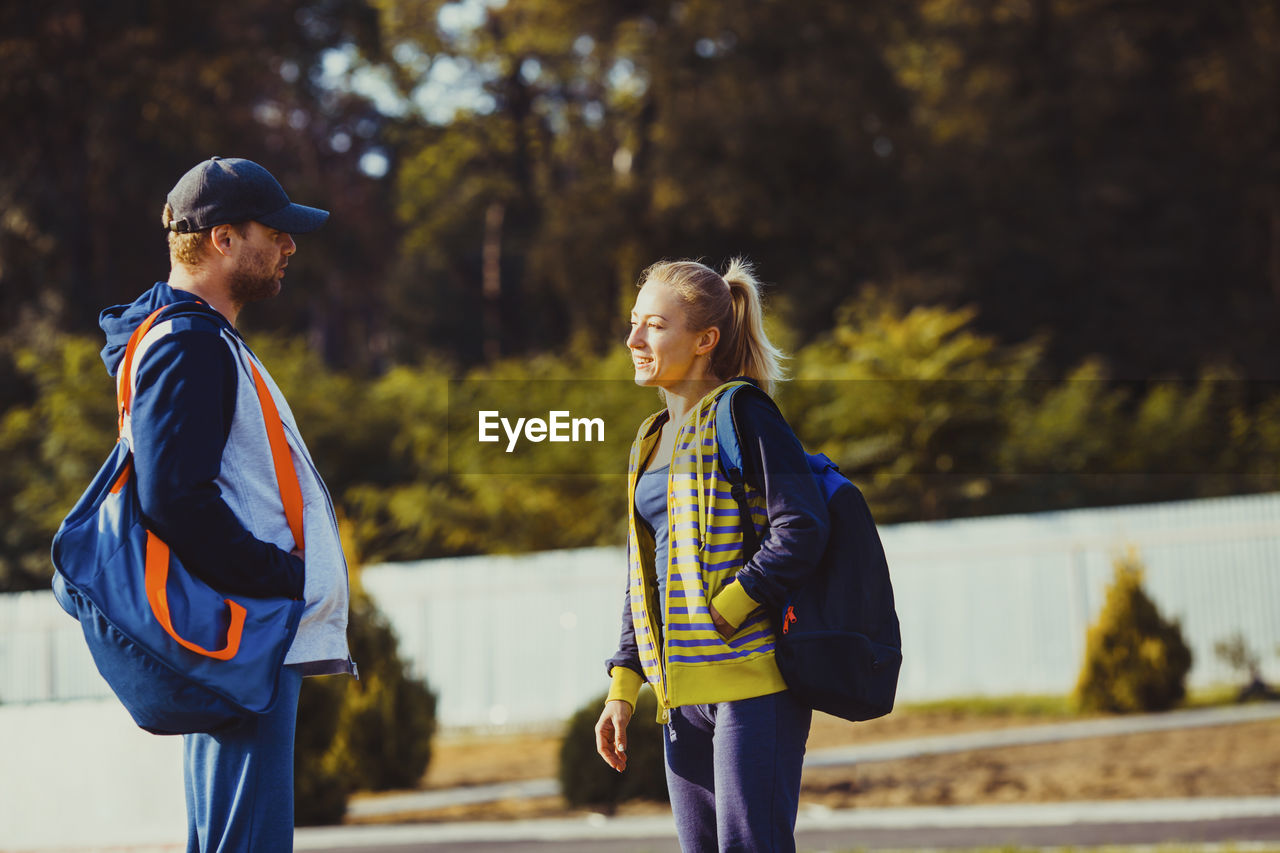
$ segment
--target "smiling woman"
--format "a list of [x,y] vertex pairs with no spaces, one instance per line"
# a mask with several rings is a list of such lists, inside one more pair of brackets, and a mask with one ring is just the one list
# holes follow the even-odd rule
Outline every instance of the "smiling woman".
[[[704,375],[726,378],[741,375],[755,380],[768,393],[782,376],[782,355],[765,334],[759,287],[749,263],[738,257],[731,261],[723,277],[701,263],[690,261],[661,262],[648,268],[641,277],[641,287],[631,318],[632,331],[627,342],[637,366],[645,365],[645,375],[637,373],[636,382],[664,387],[664,375],[697,378]],[[664,359],[658,354],[659,348],[670,357],[681,358],[680,352],[710,359],[703,370],[694,370],[692,362],[671,364],[666,374],[659,370]],[[698,331],[709,338],[700,338],[695,345],[689,336]]]
[[[613,684],[595,729],[597,752],[619,773],[627,768],[626,734],[643,682],[651,685],[668,735],[664,738],[668,785],[682,850],[793,850],[801,765],[812,712],[788,691],[774,660],[775,636],[769,612],[815,569],[827,538],[829,519],[799,441],[765,394],[780,377],[781,354],[765,336],[757,281],[745,260],[734,259],[723,276],[693,260],[655,263],[642,276],[627,340],[637,384],[660,388],[666,407],[643,421],[632,447],[628,469],[628,573],[619,650],[607,664]],[[761,547],[752,555],[744,550],[742,528],[747,518],[719,461],[716,412],[725,392],[747,381],[752,391],[730,398],[743,452],[746,501]]]
[[631,331],[627,340],[632,356],[637,384],[662,386],[685,381],[699,357],[707,354],[718,342],[719,330],[714,327],[697,333],[686,326],[683,306],[677,292],[664,284],[655,284],[641,289],[631,316]]

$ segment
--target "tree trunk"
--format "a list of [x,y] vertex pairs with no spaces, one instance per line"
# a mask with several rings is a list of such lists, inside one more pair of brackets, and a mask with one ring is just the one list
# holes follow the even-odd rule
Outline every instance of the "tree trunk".
[[482,292],[484,304],[484,357],[492,362],[501,356],[501,246],[502,230],[506,206],[500,202],[491,202],[486,211],[482,254],[483,272]]

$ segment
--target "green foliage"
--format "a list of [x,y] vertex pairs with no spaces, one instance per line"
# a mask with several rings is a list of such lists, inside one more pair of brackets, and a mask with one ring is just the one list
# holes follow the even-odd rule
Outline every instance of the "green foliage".
[[910,714],[987,717],[1023,716],[1057,719],[1075,716],[1078,710],[1069,696],[1048,694],[1044,695],[1027,694],[1020,695],[960,697],[926,702],[908,703],[895,709],[895,715]]
[[904,309],[893,296],[871,292],[848,302],[838,313],[834,329],[796,351],[793,381],[780,389],[778,402],[806,445],[829,455],[863,487],[879,518],[886,522],[1212,496],[1273,488],[1278,435],[1269,419],[1277,404],[1275,396],[1251,399],[1247,384],[1225,370],[1205,370],[1195,384],[1166,381],[1114,383],[1100,360],[1089,359],[1060,380],[1044,379],[1043,342],[1004,344],[976,330],[973,310],[952,311],[935,305]]
[[[0,146],[0,304],[5,362],[0,368],[1,590],[44,585],[48,539],[111,441],[110,388],[92,364],[96,344],[57,332],[91,330],[97,311],[164,273],[164,243],[156,221],[164,193],[192,161],[213,151],[255,157],[273,169],[294,198],[333,209],[326,230],[300,240],[282,296],[246,311],[244,323],[287,334],[254,342],[286,390],[320,467],[372,560],[620,542],[623,460],[611,443],[572,460],[552,451],[538,456],[594,472],[570,477],[543,470],[477,473],[485,458],[457,441],[449,406],[458,384],[627,377],[620,324],[641,268],[662,257],[750,255],[764,274],[780,338],[793,345],[797,382],[780,401],[807,444],[830,454],[864,485],[883,522],[1272,490],[1280,480],[1280,395],[1243,381],[1272,375],[1277,284],[1266,247],[1273,205],[1271,104],[1279,17],[1268,3],[1243,8],[930,2],[582,4],[575,0],[480,5],[471,24],[444,0],[231,0],[214,11],[144,4],[126,15],[89,0],[0,10],[0,110],[12,127]],[[624,381],[590,401],[624,435],[656,402]],[[385,154],[391,169],[382,179],[361,171],[361,157]],[[513,408],[525,398],[499,391],[487,396]]]
[[[1280,473],[1280,395],[1253,388],[1221,371],[1208,371],[1196,382],[1113,383],[1098,360],[1087,361],[1061,381],[1044,380],[1040,342],[1006,345],[976,330],[974,313],[927,305],[903,309],[894,298],[870,293],[843,306],[831,331],[797,350],[777,400],[807,447],[829,454],[864,489],[880,521],[891,522],[1251,492],[1274,488]],[[601,359],[579,340],[568,342],[562,355],[504,359],[464,371],[443,361],[396,367],[373,379],[331,369],[299,340],[256,335],[250,339],[284,392],[340,511],[353,527],[353,540],[370,562],[615,544],[625,537],[625,464],[635,427],[662,403],[657,393],[633,385],[627,352],[619,344]],[[60,333],[36,322],[0,351],[16,401],[0,414],[0,509],[0,589],[42,588],[48,581],[48,542],[111,446],[115,427],[111,382],[102,369],[95,340]],[[604,442],[522,444],[507,454],[505,434],[498,443],[477,442],[477,411],[484,409],[515,417],[545,417],[553,409],[603,419]],[[788,327],[774,322],[779,339],[793,337]]]
[[1247,681],[1236,695],[1236,701],[1264,700],[1273,701],[1280,697],[1280,693],[1274,689],[1263,679],[1261,670],[1262,656],[1247,643],[1242,632],[1237,631],[1229,637],[1214,644],[1214,653],[1234,670],[1242,674]]
[[340,717],[339,731],[332,746],[335,763],[345,767],[349,781],[359,790],[376,790],[417,787],[431,758],[431,739],[436,729],[436,698],[424,682],[410,676],[398,655],[396,635],[368,597],[360,593],[353,599],[352,622],[357,628],[351,632],[352,655],[361,667],[361,680],[350,689]]
[[460,6],[440,0],[229,0],[215,9],[70,1],[0,9],[0,109],[10,131],[0,143],[0,315],[11,329],[16,308],[50,296],[68,330],[89,331],[97,311],[163,273],[164,247],[156,221],[164,193],[193,161],[213,151],[255,157],[275,170],[293,197],[334,210],[324,235],[302,239],[281,298],[254,310],[248,322],[309,335],[330,363],[375,372],[440,351],[462,364],[558,349],[565,337],[585,335],[599,351],[613,336],[620,295],[646,264],[665,256],[703,256],[717,262],[742,251],[759,261],[802,343],[830,330],[837,306],[874,281],[914,304],[980,305],[984,330],[1007,342],[1051,328],[1044,357],[1057,375],[1098,354],[1122,376],[1194,376],[1203,365],[1230,361],[1246,376],[1271,376],[1277,283],[1270,245],[1275,191],[1273,106],[1279,21],[1274,4],[1025,4],[980,0],[756,3],[728,0],[611,4],[563,0]]
[[61,333],[43,323],[34,323],[19,337],[0,345],[0,359],[11,360],[15,372],[30,389],[28,401],[0,410],[0,591],[46,587],[50,576],[49,547],[55,531],[113,447],[116,434],[115,394],[94,342],[86,338]]
[[[659,257],[752,255],[775,285],[787,320],[805,341],[829,330],[836,306],[870,282],[883,282],[910,303],[980,304],[986,329],[1005,341],[1053,328],[1044,356],[1057,374],[1100,354],[1124,376],[1194,375],[1201,365],[1230,359],[1249,375],[1270,376],[1276,281],[1265,251],[1270,208],[1270,124],[1253,122],[1275,99],[1275,78],[1256,71],[1273,60],[1280,18],[1268,3],[1240,8],[957,2],[759,3],[713,0],[627,5],[555,0],[490,6],[470,25],[447,24],[438,3],[379,0],[383,38],[398,49],[364,60],[400,84],[407,125],[397,179],[406,261],[394,286],[402,331],[472,361],[496,343],[503,353],[554,348],[565,329],[607,342],[620,288]],[[441,67],[468,75],[452,111],[439,110],[440,98],[412,98],[435,89]],[[1162,121],[1135,125],[1125,119],[1155,109]]]
[[348,796],[354,789],[354,785],[332,751],[332,743],[338,733],[347,695],[352,688],[346,677],[319,677],[304,680],[300,695],[295,737],[295,824],[300,826],[339,823],[345,814]]
[[298,825],[337,823],[345,813],[347,796],[353,791],[417,787],[431,758],[431,740],[436,728],[436,697],[423,682],[410,676],[398,653],[396,636],[369,597],[359,589],[358,576],[353,591],[348,635],[352,656],[360,670],[360,681],[344,677],[306,679],[299,702],[295,763],[295,820]]
[[[286,395],[327,484],[352,521],[361,552],[372,562],[477,553],[518,552],[615,543],[623,535],[626,451],[639,420],[660,405],[655,394],[637,389],[629,380],[629,360],[621,349],[605,360],[572,349],[564,356],[500,361],[453,377],[447,365],[400,366],[370,381],[328,370],[301,345],[254,339],[255,346]],[[477,440],[476,408],[494,409],[506,416],[545,416],[553,409],[600,417],[606,422],[606,442],[538,445],[536,451],[505,452],[506,441],[481,445]]]
[[341,356],[349,364],[369,364],[379,351],[368,344],[380,325],[381,283],[397,234],[391,222],[389,188],[357,168],[362,155],[383,149],[379,135],[389,121],[364,99],[317,83],[335,54],[344,47],[378,55],[378,18],[365,0],[232,0],[219,6],[118,5],[87,0],[71,0],[58,6],[0,7],[0,111],[8,131],[0,137],[0,193],[6,212],[0,231],[0,316],[8,332],[22,306],[53,306],[65,330],[88,333],[102,307],[127,300],[166,272],[167,256],[159,218],[167,191],[189,167],[211,155],[250,157],[271,169],[294,199],[332,210],[334,224],[320,238],[302,238],[281,297],[272,306],[254,310],[250,321],[278,329],[309,330],[331,358]]
[[1075,699],[1082,710],[1114,712],[1161,711],[1174,707],[1185,695],[1185,678],[1191,666],[1192,656],[1183,639],[1179,623],[1162,617],[1142,587],[1143,569],[1134,553],[1116,561],[1114,578],[1098,621],[1089,629],[1085,659],[1075,692]]
[[611,813],[620,803],[634,799],[667,801],[669,797],[666,785],[663,746],[664,727],[656,722],[657,707],[653,692],[643,689],[627,728],[627,769],[620,774],[607,764],[596,751],[594,728],[605,702],[605,696],[598,697],[586,703],[570,718],[560,750],[558,774],[562,793],[571,806],[597,808]]
[[410,676],[399,654],[396,636],[360,583],[359,556],[351,525],[343,521],[340,525],[344,550],[352,567],[350,616],[348,637],[351,653],[359,668],[360,680],[345,678],[314,678],[304,681],[299,707],[295,759],[295,821],[299,826],[341,822],[348,797],[351,791],[417,787],[431,758],[431,741],[436,729],[436,697],[424,682]]
[[1242,632],[1237,631],[1228,638],[1214,642],[1214,654],[1232,669],[1238,672],[1247,679],[1253,680],[1260,678],[1261,657],[1246,641]]
[[779,403],[811,450],[825,452],[850,472],[862,472],[860,480],[883,520],[941,517],[955,513],[956,508],[986,497],[993,487],[992,475],[998,472],[996,454],[1008,436],[1010,416],[1019,400],[1035,389],[1029,380],[1041,352],[1036,344],[1004,346],[970,328],[973,312],[921,306],[905,312],[891,300],[868,296],[851,302],[842,309],[834,329],[795,354],[795,383],[782,389]]

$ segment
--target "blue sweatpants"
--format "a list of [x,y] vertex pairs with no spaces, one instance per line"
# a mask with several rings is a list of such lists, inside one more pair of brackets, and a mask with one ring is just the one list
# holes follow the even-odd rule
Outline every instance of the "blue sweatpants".
[[789,691],[744,700],[673,708],[665,737],[666,775],[680,844],[684,853],[751,852],[794,853],[794,834],[804,753],[813,712],[796,701]]
[[293,773],[295,728],[302,676],[299,668],[285,667],[280,678],[276,705],[266,714],[226,731],[210,734],[184,735],[184,776],[188,823],[188,853],[246,853],[292,851],[294,823]]

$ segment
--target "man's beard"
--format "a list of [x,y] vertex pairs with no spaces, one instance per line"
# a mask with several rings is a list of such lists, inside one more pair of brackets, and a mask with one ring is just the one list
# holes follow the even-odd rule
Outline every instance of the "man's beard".
[[280,291],[279,268],[273,264],[273,253],[263,250],[255,250],[245,257],[230,278],[230,294],[233,301],[239,305],[265,300],[276,295]]

